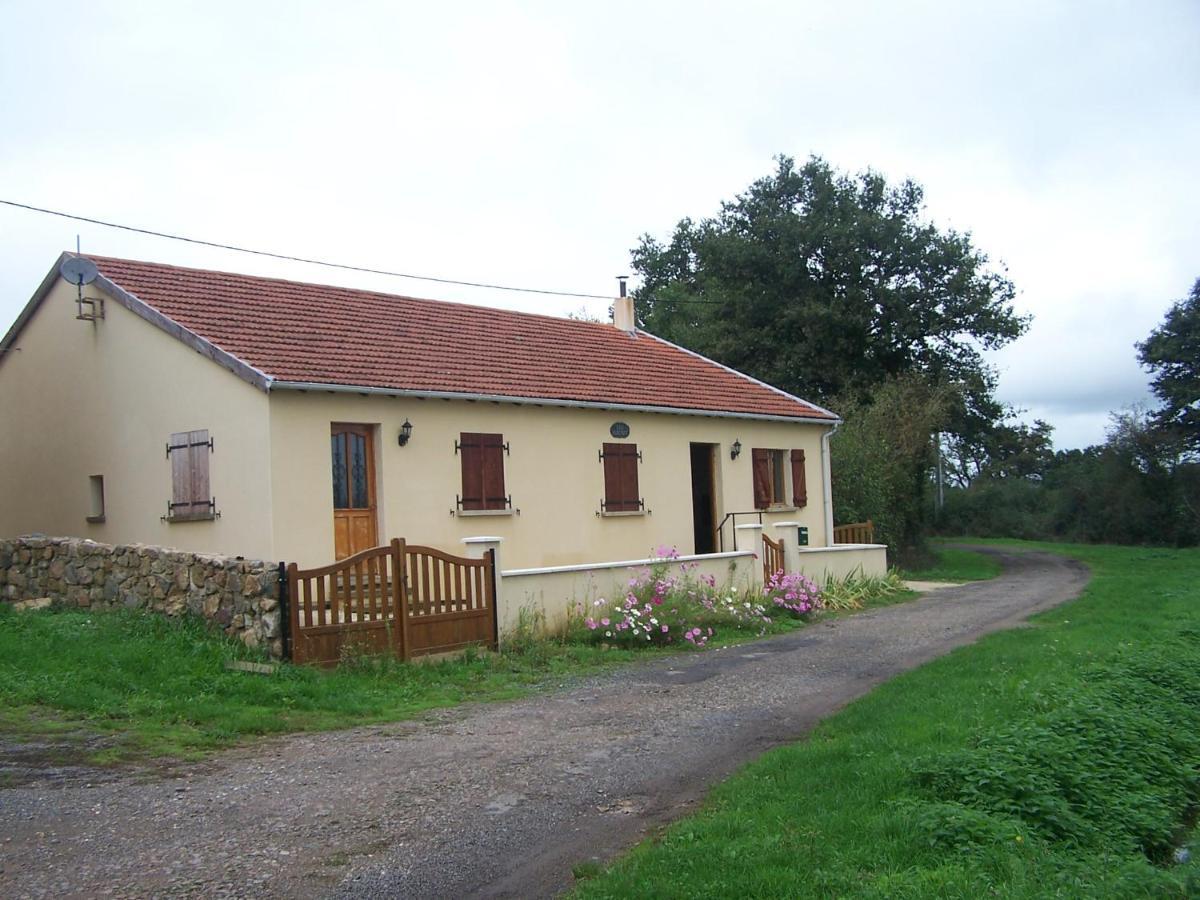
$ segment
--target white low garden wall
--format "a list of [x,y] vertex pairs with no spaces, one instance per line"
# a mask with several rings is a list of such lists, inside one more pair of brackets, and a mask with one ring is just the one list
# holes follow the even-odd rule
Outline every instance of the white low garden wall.
[[887,575],[886,545],[874,544],[840,544],[829,547],[802,547],[795,550],[796,558],[795,568],[822,586],[832,580],[842,580],[848,577],[877,577]]
[[642,569],[666,562],[671,574],[677,574],[681,564],[688,564],[691,577],[712,576],[719,587],[728,586],[741,590],[761,582],[761,561],[749,550],[681,557],[671,560],[647,559],[530,569],[502,570],[498,585],[498,614],[500,635],[515,629],[522,609],[545,615],[546,628],[554,630],[566,624],[569,609],[580,603],[587,607],[593,600],[626,594],[630,580]]

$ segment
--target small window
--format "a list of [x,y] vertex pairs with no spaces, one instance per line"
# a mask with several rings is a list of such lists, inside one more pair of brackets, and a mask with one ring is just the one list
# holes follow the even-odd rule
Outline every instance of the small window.
[[605,498],[601,505],[603,512],[608,513],[641,511],[644,507],[644,502],[639,493],[638,466],[641,456],[636,444],[604,443],[600,456],[604,469]]
[[784,450],[754,448],[752,452],[752,468],[755,509],[761,509],[784,505],[786,501],[785,468]]
[[505,494],[504,467],[504,456],[509,450],[501,434],[462,433],[456,447],[461,456],[462,492],[457,504],[463,511],[482,510],[505,510],[511,507],[511,498]]
[[94,524],[103,523],[105,519],[104,480],[102,475],[91,475],[89,479],[90,505],[90,514],[86,517],[86,521]]
[[165,518],[167,522],[209,520],[216,518],[215,500],[210,493],[209,470],[209,458],[213,448],[213,442],[206,429],[172,434],[167,447],[167,456],[171,463],[172,481],[172,498],[168,505],[168,514]]

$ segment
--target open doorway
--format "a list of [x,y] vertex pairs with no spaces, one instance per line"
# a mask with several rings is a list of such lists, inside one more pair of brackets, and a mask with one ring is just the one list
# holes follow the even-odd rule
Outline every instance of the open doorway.
[[691,474],[695,554],[715,553],[717,544],[716,531],[716,507],[715,468],[717,444],[691,443],[690,448]]

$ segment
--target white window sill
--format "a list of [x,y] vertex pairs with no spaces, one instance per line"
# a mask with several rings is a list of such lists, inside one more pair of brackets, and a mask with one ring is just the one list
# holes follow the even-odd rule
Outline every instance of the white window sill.
[[799,511],[800,507],[789,505],[774,505],[762,510],[762,512],[771,514],[776,513],[793,513]]
[[603,518],[643,517],[647,514],[647,510],[631,510],[629,511],[616,511],[610,512],[604,511],[599,514]]
[[502,510],[460,510],[456,511],[455,515],[461,517],[478,517],[501,516],[512,516],[517,512],[513,509],[504,509]]

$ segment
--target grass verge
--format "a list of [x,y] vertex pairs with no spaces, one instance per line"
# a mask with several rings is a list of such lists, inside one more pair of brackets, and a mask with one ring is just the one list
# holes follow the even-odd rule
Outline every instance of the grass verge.
[[[227,670],[227,661],[263,659],[259,655],[207,629],[198,619],[174,619],[133,611],[96,612],[63,610],[17,613],[0,603],[0,733],[24,741],[63,736],[66,753],[77,747],[95,764],[162,755],[190,760],[250,738],[291,732],[336,729],[412,718],[432,709],[474,701],[506,700],[636,660],[697,651],[689,644],[627,646],[602,644],[590,639],[562,640],[534,636],[537,627],[531,622],[498,654],[469,652],[457,658],[410,664],[379,658],[351,658],[334,671],[282,664],[272,676]],[[710,646],[730,646],[804,627],[803,620],[778,615],[765,625],[762,616],[714,614],[717,634]],[[872,591],[849,585],[868,607],[876,602]],[[895,602],[894,590],[882,602]],[[102,740],[90,740],[89,729]]]
[[818,727],[807,741],[766,754],[714,790],[702,812],[676,824],[576,889],[581,898],[658,897],[1179,897],[1198,895],[1200,876],[1195,864],[1171,865],[1194,820],[1200,789],[1200,562],[1199,551],[1026,544],[1072,555],[1090,566],[1094,578],[1081,599],[1036,617],[1034,627],[996,634],[885,684]]
[[985,554],[970,550],[938,545],[935,549],[936,562],[932,566],[919,570],[902,572],[903,577],[908,580],[962,583],[990,579],[1000,574],[1001,566],[997,560]]

